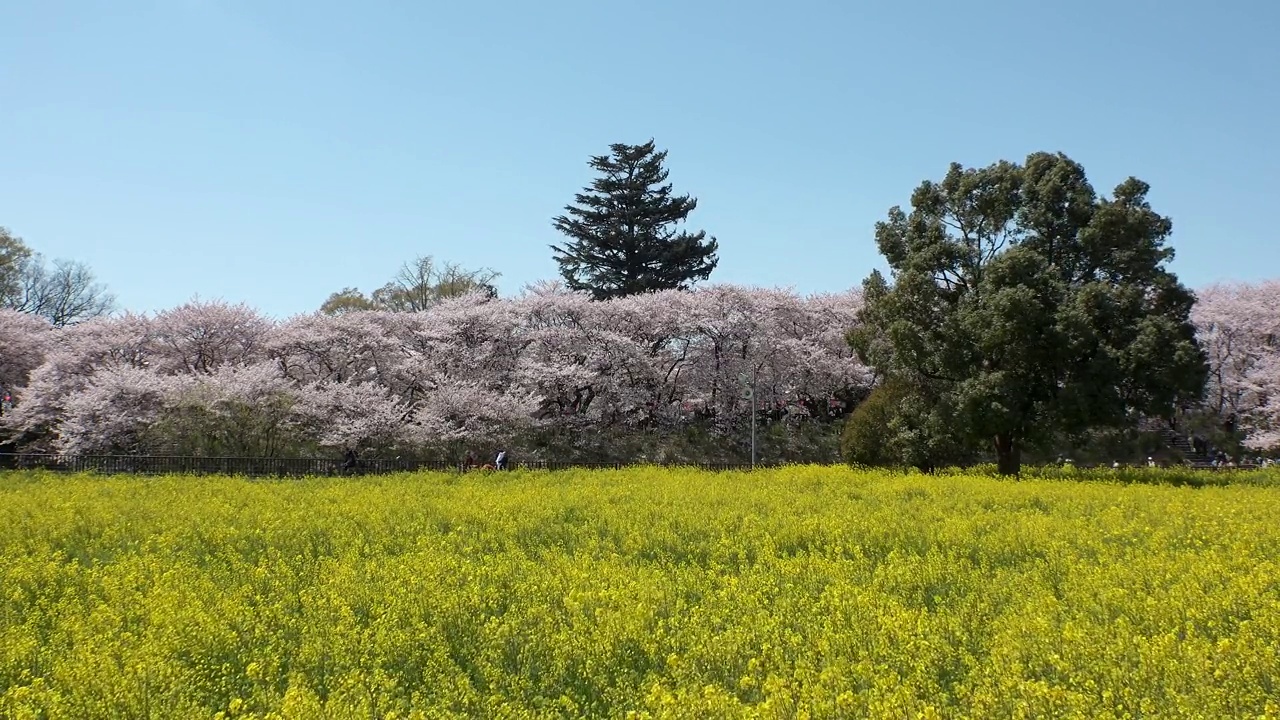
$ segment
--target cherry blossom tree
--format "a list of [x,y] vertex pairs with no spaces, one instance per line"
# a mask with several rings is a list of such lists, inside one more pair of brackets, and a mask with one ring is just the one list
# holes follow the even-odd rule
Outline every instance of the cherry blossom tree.
[[20,402],[4,418],[0,430],[7,439],[20,439],[28,449],[51,450],[57,438],[57,427],[66,413],[66,404],[70,398],[84,390],[95,373],[104,370],[125,368],[144,369],[155,351],[149,319],[143,315],[127,314],[121,316],[97,318],[55,331],[43,363],[32,371]]
[[475,294],[442,302],[428,312],[397,314],[400,323],[395,332],[403,352],[392,388],[409,407],[410,436],[422,445],[449,445],[508,437],[533,421],[538,399],[529,389],[513,381],[524,345],[518,335],[520,316],[511,301],[491,301],[485,296]]
[[535,388],[542,398],[540,413],[542,433],[554,427],[573,437],[575,448],[586,446],[585,437],[612,444],[631,438],[649,437],[651,442],[675,442],[672,434],[710,422],[717,433],[747,429],[753,404],[743,398],[741,377],[757,368],[757,411],[783,417],[782,406],[808,416],[802,401],[827,411],[829,402],[871,382],[842,339],[859,305],[857,294],[803,298],[785,290],[763,290],[730,286],[711,286],[694,292],[668,291],[603,302],[590,302],[582,295],[558,291],[528,292],[519,300],[524,348],[515,381]]
[[40,317],[8,309],[0,309],[0,415],[4,414],[8,406],[17,401],[21,391],[28,383],[31,372],[42,364],[52,345],[53,332],[49,322]]
[[1244,446],[1252,450],[1270,453],[1280,447],[1280,352],[1273,351],[1260,357],[1240,383],[1242,411],[1239,417],[1240,429],[1245,433]]
[[407,423],[410,410],[385,387],[375,382],[351,382],[323,381],[299,387],[296,392],[297,402],[293,409],[294,419],[302,433],[313,440],[319,447],[334,451],[352,448],[398,449],[410,440]]
[[1221,420],[1234,423],[1245,435],[1245,445],[1254,449],[1269,449],[1276,445],[1274,434],[1279,426],[1277,413],[1280,409],[1280,375],[1276,372],[1280,346],[1280,281],[1271,280],[1255,284],[1243,283],[1216,284],[1200,290],[1192,314],[1200,344],[1209,357],[1210,371],[1205,400],[1205,407]]
[[409,436],[420,445],[457,447],[468,442],[504,443],[531,425],[538,405],[536,395],[521,388],[494,388],[481,382],[452,378],[437,377],[428,381],[429,390],[413,408],[409,416]]
[[233,305],[221,301],[205,302],[193,301],[158,314],[150,323],[156,352],[156,369],[161,372],[178,373],[208,373],[225,364],[245,364],[255,362],[264,356],[265,343],[273,327],[272,323],[244,304]]
[[[669,328],[667,370],[677,367],[682,371],[686,402],[716,416],[744,416],[752,410],[769,411],[787,407],[807,416],[819,409],[825,415],[831,401],[844,397],[850,389],[864,387],[871,381],[868,373],[843,342],[843,334],[854,324],[858,301],[857,294],[804,298],[790,291],[719,285],[656,300],[679,320]],[[755,382],[755,402],[744,400],[744,385]]]
[[168,390],[163,399],[163,413],[158,442],[168,454],[253,457],[277,457],[296,447],[300,439],[294,409],[297,402],[297,385],[284,376],[275,362],[266,361],[247,365],[224,364],[209,372],[170,376]]
[[77,391],[68,395],[62,403],[60,415],[52,424],[54,440],[53,449],[64,454],[124,454],[152,450],[148,436],[162,414],[166,401],[175,391],[175,379],[146,369],[127,365],[106,368],[92,374]]
[[600,373],[592,360],[590,332],[598,306],[584,293],[569,292],[561,285],[548,285],[528,291],[518,302],[523,322],[519,335],[523,348],[519,361],[513,369],[513,381],[537,392],[542,399],[538,414],[544,420],[558,417],[583,416],[591,409],[591,404],[600,389]]
[[[156,422],[160,415],[143,411],[138,402],[150,402],[159,390],[145,383],[146,392],[134,397],[120,384],[148,377],[188,376],[196,373],[207,374],[228,363],[243,363],[260,356],[260,346],[271,325],[246,308],[219,303],[189,303],[152,318],[135,314],[97,318],[56,331],[44,362],[31,373],[25,399],[4,422],[7,436],[26,438],[30,448],[66,451],[70,446],[82,451],[120,446],[118,428],[131,425],[127,416],[134,414],[144,422]],[[105,423],[102,443],[85,437],[102,417],[104,398],[112,398],[120,418],[117,429],[109,432]]]
[[510,375],[521,349],[515,338],[518,319],[510,302],[500,301],[489,302],[475,295],[444,301],[427,312],[393,314],[392,318],[396,324],[391,331],[399,344],[399,358],[389,387],[409,403],[416,403],[446,380],[466,381],[497,392],[510,383]]
[[408,356],[397,333],[403,318],[389,312],[360,311],[335,315],[314,314],[295,317],[275,328],[265,343],[266,354],[279,362],[283,375],[299,383],[376,383],[394,389],[399,366]]

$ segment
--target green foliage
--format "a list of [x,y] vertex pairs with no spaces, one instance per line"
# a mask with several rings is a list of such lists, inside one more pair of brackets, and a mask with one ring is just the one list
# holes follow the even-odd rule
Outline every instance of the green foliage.
[[329,315],[339,315],[351,312],[369,311],[378,309],[376,303],[355,287],[349,287],[331,294],[320,307],[320,312]]
[[841,454],[851,464],[872,467],[908,466],[928,471],[941,466],[967,463],[971,458],[955,429],[954,412],[949,412],[944,398],[926,397],[920,390],[899,379],[890,379],[877,386],[866,400],[855,408],[846,422],[841,439]]
[[716,267],[718,242],[703,231],[692,233],[676,229],[697,206],[697,200],[687,195],[674,196],[663,164],[668,152],[656,150],[653,140],[641,145],[612,144],[610,156],[593,156],[588,164],[601,175],[584,191],[575,196],[576,205],[565,206],[566,214],[555,218],[554,227],[570,239],[563,246],[551,245],[568,288],[589,292],[598,300],[668,289],[686,289],[692,281],[705,280]]
[[930,477],[796,466],[753,474],[638,468],[616,472],[434,474],[276,482],[214,477],[133,478],[0,473],[0,717],[11,718],[485,718],[969,718],[1276,717],[1280,676],[1279,489],[1253,486],[1182,488],[1065,479],[1107,475],[1059,470],[1059,479],[1007,482],[976,475]]
[[212,408],[195,397],[168,410],[156,424],[148,428],[146,442],[147,447],[162,449],[162,454],[201,457],[270,458],[293,456],[305,448],[315,452],[317,448],[307,448],[296,430],[286,423],[290,401],[284,397],[256,398],[254,402],[223,401]]
[[468,270],[455,263],[438,264],[431,256],[421,256],[404,264],[392,280],[368,296],[355,288],[346,288],[329,296],[319,310],[325,314],[336,315],[354,311],[377,310],[396,312],[418,312],[426,310],[442,301],[478,292],[491,298],[497,297],[497,289],[494,283],[501,274],[489,268]]
[[915,190],[909,215],[896,206],[876,229],[876,243],[892,269],[892,286],[876,271],[864,283],[866,307],[850,341],[862,359],[884,375],[906,381],[956,414],[950,426],[961,432],[970,448],[993,447],[1003,473],[1016,474],[1023,446],[1042,446],[1060,433],[1076,434],[1095,427],[1129,427],[1141,416],[1169,417],[1178,405],[1199,399],[1208,369],[1188,317],[1194,297],[1164,265],[1174,254],[1165,244],[1172,223],[1152,210],[1146,200],[1147,185],[1131,177],[1116,188],[1111,199],[1097,197],[1080,166],[1062,154],[1036,153],[1022,165],[1004,162],[975,170],[953,164],[941,183],[926,181]]
[[1245,434],[1231,422],[1231,412],[1220,412],[1207,403],[1202,405],[1193,406],[1179,416],[1179,423],[1187,436],[1200,436],[1208,445],[1233,457],[1237,457],[1243,454],[1252,454],[1251,450],[1244,445]]
[[23,273],[27,263],[32,258],[32,251],[19,237],[12,235],[7,228],[0,226],[0,307],[14,307],[21,303],[23,280]]

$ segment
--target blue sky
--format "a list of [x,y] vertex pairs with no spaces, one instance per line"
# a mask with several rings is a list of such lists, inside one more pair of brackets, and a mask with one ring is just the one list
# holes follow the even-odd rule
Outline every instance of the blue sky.
[[1129,174],[1151,182],[1153,206],[1174,219],[1175,269],[1188,284],[1279,276],[1280,243],[1267,208],[1280,196],[1280,5],[1260,2],[874,2],[494,2],[452,3],[212,0],[11,1],[0,3],[0,223],[49,256],[85,260],[131,310],[158,310],[197,296],[247,302],[276,317],[311,310],[344,285],[373,290],[416,254],[499,270],[504,294],[557,272],[548,244],[560,241],[549,221],[591,177],[585,161],[614,142],[655,141],[668,150],[672,183],[701,201],[690,223],[719,237],[722,257],[712,280],[820,291],[854,287],[879,262],[872,226],[924,179],[941,177],[951,160],[978,166],[1039,150],[1064,151],[1085,166],[1096,188],[1107,191]]

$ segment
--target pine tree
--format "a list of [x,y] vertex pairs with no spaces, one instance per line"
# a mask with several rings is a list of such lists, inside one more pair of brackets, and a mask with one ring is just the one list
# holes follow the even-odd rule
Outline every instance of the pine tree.
[[576,205],[565,206],[567,214],[554,218],[553,225],[571,240],[562,246],[552,245],[562,275],[570,289],[588,291],[598,300],[668,289],[687,289],[690,283],[708,278],[718,262],[716,238],[707,238],[705,231],[690,233],[677,228],[697,206],[697,200],[688,195],[674,196],[663,164],[668,152],[656,151],[653,139],[642,145],[612,144],[609,155],[593,156],[588,164],[601,175],[575,197]]

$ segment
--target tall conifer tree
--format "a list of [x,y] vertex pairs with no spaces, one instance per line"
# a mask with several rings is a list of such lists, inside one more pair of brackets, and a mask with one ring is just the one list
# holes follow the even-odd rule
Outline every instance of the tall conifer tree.
[[562,245],[552,245],[562,275],[570,289],[588,291],[599,300],[667,289],[686,289],[694,281],[707,279],[716,266],[718,242],[703,231],[690,233],[678,227],[697,206],[695,197],[674,195],[663,164],[668,152],[656,151],[653,139],[642,145],[612,144],[609,155],[593,156],[588,164],[600,174],[552,224],[570,239]]

